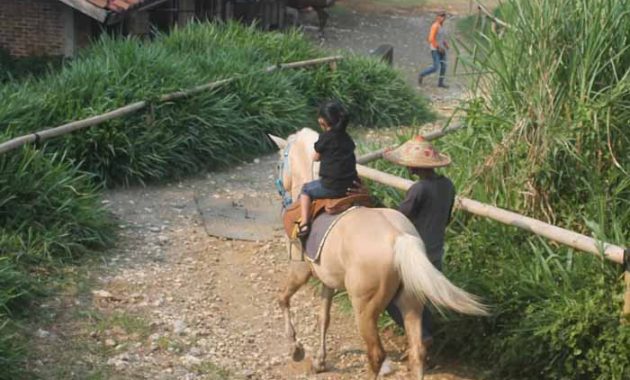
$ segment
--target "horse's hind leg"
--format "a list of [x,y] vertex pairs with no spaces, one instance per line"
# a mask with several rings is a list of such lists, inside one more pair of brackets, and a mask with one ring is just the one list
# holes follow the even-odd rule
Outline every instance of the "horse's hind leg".
[[366,344],[368,359],[373,379],[377,379],[382,365],[385,359],[385,353],[378,333],[377,322],[378,316],[384,307],[379,307],[382,305],[376,305],[373,299],[366,301],[363,297],[357,300],[353,298],[352,301],[359,332]]
[[285,286],[278,299],[280,307],[283,312],[285,323],[285,334],[289,340],[290,348],[290,355],[294,361],[301,361],[304,357],[304,350],[300,342],[296,341],[296,333],[291,319],[290,310],[290,299],[308,280],[312,274],[310,267],[306,262],[291,262],[289,270],[289,275],[285,284]]
[[424,366],[427,348],[422,344],[422,318],[423,304],[414,297],[403,292],[399,297],[397,303],[402,315],[404,323],[405,331],[408,341],[408,367],[412,379],[422,380],[424,376]]
[[321,298],[322,302],[320,314],[320,347],[316,359],[313,364],[313,370],[317,373],[325,371],[326,347],[326,336],[330,321],[330,313],[334,291],[334,290],[322,284]]

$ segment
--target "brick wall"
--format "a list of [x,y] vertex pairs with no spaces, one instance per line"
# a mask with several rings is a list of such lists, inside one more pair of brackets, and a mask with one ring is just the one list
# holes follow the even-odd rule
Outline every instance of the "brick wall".
[[64,55],[64,11],[67,6],[57,0],[0,0],[0,46],[16,56]]

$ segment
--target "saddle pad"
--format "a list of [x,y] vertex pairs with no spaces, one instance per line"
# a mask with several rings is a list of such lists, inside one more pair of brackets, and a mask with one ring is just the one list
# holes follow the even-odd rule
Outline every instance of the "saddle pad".
[[359,208],[358,205],[347,210],[340,214],[335,214],[321,213],[312,223],[310,232],[307,238],[304,250],[305,255],[310,261],[315,262],[319,259],[320,254],[329,232],[339,220],[352,211]]
[[[368,194],[355,194],[346,197],[333,199],[316,199],[311,202],[310,209],[311,218],[317,217],[321,212],[325,212],[329,214],[339,214],[347,210],[353,206],[361,206],[372,207],[371,198]],[[283,223],[287,236],[292,236],[295,227],[295,223],[299,221],[301,214],[300,202],[295,202],[285,209],[283,217]]]

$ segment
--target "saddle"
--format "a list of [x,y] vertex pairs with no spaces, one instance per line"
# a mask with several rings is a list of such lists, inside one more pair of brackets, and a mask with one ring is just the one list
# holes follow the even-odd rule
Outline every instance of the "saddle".
[[[307,222],[311,223],[320,213],[325,212],[332,215],[341,213],[354,206],[358,206],[373,207],[370,194],[354,194],[342,198],[328,199],[316,199],[310,203],[310,220]],[[297,234],[298,225],[300,221],[301,212],[300,203],[296,201],[286,209],[283,218],[283,222],[286,234],[291,238],[296,238]]]

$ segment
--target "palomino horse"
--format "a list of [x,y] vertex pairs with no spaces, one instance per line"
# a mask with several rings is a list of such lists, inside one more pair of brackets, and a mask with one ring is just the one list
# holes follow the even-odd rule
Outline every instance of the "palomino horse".
[[[286,285],[278,298],[284,315],[286,332],[294,361],[304,358],[303,348],[297,340],[290,313],[290,298],[313,275],[322,282],[321,298],[323,302],[320,314],[320,342],[319,351],[313,362],[313,369],[318,372],[325,371],[326,345],[326,333],[329,325],[331,304],[335,289],[345,289],[351,301],[359,332],[367,347],[367,354],[372,378],[376,379],[385,359],[385,353],[377,330],[377,319],[394,297],[403,317],[408,343],[408,366],[413,379],[423,379],[426,350],[422,343],[421,317],[426,298],[437,306],[472,315],[487,315],[486,309],[475,297],[451,284],[446,277],[431,264],[426,255],[423,243],[412,224],[403,214],[391,209],[360,208],[343,216],[330,232],[317,262],[292,261]],[[316,132],[306,128],[289,137],[281,177],[285,189],[296,200],[304,183],[313,179],[313,146],[318,137]],[[281,149],[285,146],[284,140],[271,137]]]
[[319,34],[323,39],[324,33],[324,28],[326,24],[327,20],[329,16],[325,9],[333,6],[336,0],[287,0],[287,6],[293,8],[297,9],[299,11],[311,7],[317,12],[319,23]]

